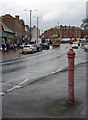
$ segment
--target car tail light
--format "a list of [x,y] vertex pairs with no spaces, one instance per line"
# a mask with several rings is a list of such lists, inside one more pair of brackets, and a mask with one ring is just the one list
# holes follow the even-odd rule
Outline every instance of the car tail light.
[[32,49],[31,47],[30,49]]

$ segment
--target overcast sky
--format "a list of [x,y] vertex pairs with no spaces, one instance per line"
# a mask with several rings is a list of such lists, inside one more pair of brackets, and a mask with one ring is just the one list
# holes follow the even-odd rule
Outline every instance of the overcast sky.
[[[37,24],[37,20],[36,17],[41,17],[43,18],[39,18],[39,27],[41,31],[44,30],[51,28],[58,25],[58,21],[59,23],[59,25],[69,25],[80,26],[82,22],[82,19],[86,17],[86,1],[88,1],[88,0],[0,0],[0,13],[1,15],[10,14],[14,17],[16,15],[20,15],[20,19],[23,19],[25,23],[29,25],[30,20],[29,17],[30,17],[29,10],[32,10],[32,26]],[[24,11],[26,9],[29,11]],[[33,17],[34,15],[35,17],[35,18]],[[38,11],[35,11],[36,10]]]

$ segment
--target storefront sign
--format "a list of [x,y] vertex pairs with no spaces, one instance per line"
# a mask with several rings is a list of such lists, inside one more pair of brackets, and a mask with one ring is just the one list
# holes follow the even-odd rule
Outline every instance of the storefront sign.
[[13,38],[13,36],[8,36],[8,38]]
[[7,37],[7,33],[3,32],[0,32],[0,36],[3,37]]
[[58,37],[58,34],[53,34],[53,37]]

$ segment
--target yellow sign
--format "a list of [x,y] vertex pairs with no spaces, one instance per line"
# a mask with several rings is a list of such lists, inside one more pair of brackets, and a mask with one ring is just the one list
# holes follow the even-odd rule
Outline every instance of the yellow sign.
[[53,34],[53,37],[58,37],[58,34]]
[[77,41],[80,41],[80,38],[76,38]]

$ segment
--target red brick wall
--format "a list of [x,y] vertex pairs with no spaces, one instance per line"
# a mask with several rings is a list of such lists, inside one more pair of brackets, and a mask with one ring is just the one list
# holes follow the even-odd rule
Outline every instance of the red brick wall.
[[16,16],[16,18],[15,18],[8,14],[4,15],[6,16],[2,16],[3,18],[2,17],[2,22],[10,29],[11,29],[14,33],[15,31],[15,35],[18,35],[16,33],[19,33],[21,36],[24,36],[25,32],[25,28],[24,21],[22,23],[22,19],[20,22],[19,17],[20,16]]
[[[76,38],[77,36],[81,37],[81,30],[79,29],[80,30],[76,30],[75,29],[74,25],[72,28],[70,25],[68,30],[67,28],[66,30],[66,25],[65,27],[64,25],[65,29],[62,30],[62,26],[63,27],[61,24],[60,29],[54,28],[48,30],[44,32],[41,36],[43,37],[44,35],[44,38],[51,39],[52,39],[52,35],[55,34],[59,34],[60,36],[60,38],[72,38],[72,37]],[[77,31],[78,31],[80,32],[78,33]],[[69,30],[69,34],[68,32]],[[73,34],[72,32],[73,30]],[[71,27],[71,30],[70,28]],[[68,37],[68,35],[69,35],[69,36]]]

